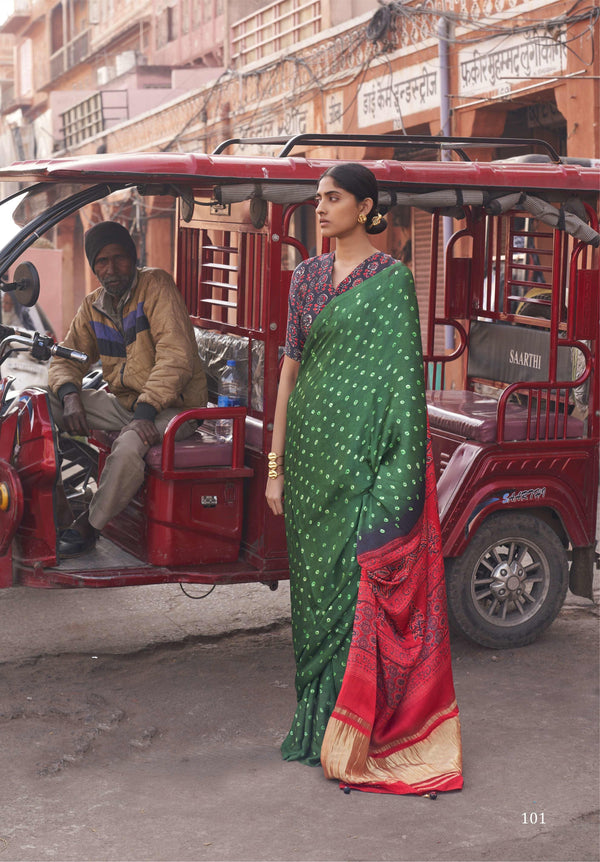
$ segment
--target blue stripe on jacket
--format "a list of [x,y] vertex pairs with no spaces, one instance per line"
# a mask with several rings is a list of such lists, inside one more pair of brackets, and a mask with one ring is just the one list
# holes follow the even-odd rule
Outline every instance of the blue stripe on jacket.
[[124,339],[120,332],[114,327],[109,325],[92,319],[90,323],[96,337],[99,354],[114,357],[126,357],[126,348]]
[[144,306],[143,301],[140,301],[134,310],[133,310],[123,318],[123,322],[126,344],[128,345],[134,342],[138,333],[145,331],[150,329],[150,324],[144,312]]
[[90,322],[96,338],[100,355],[115,357],[126,357],[126,347],[133,343],[139,333],[150,329],[150,324],[144,312],[143,302],[139,302],[135,309],[123,318],[124,337],[116,327],[99,321],[91,320]]

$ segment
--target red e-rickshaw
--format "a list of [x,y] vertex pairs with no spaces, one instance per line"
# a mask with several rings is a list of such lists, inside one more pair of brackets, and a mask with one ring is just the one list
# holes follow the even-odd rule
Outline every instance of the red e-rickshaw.
[[[134,199],[175,199],[175,279],[189,310],[209,382],[210,406],[182,414],[172,422],[161,445],[149,450],[145,485],[124,512],[106,527],[93,552],[65,561],[57,555],[57,483],[60,473],[74,508],[88,497],[110,451],[111,435],[94,431],[87,440],[56,433],[43,390],[29,389],[12,399],[9,379],[2,379],[0,426],[0,587],[107,587],[170,582],[212,584],[259,581],[273,588],[288,575],[283,519],[272,516],[263,499],[292,270],[299,260],[329,248],[314,224],[314,196],[320,175],[335,159],[307,158],[294,152],[334,148],[344,162],[361,157],[376,175],[390,228],[376,240],[412,267],[420,306],[430,426],[436,463],[449,610],[452,624],[475,642],[495,648],[528,644],[554,620],[568,590],[590,598],[595,565],[600,385],[596,368],[599,324],[599,162],[561,158],[548,145],[538,141],[382,136],[303,135],[289,140],[228,140],[211,155],[165,153],[93,156],[18,163],[0,170],[0,181],[18,183],[18,189],[2,202],[1,287],[25,304],[36,301],[39,271],[27,259],[42,235],[53,245],[84,211],[87,219],[119,217],[129,226]],[[58,349],[49,336],[3,328],[0,361],[14,350],[28,350],[42,360]],[[228,359],[235,359],[242,383],[242,407],[216,408],[218,382]],[[203,422],[191,439],[175,442],[178,425],[193,417]],[[216,419],[233,419],[233,441],[221,442],[215,433]],[[469,157],[472,149],[504,156],[491,162]],[[245,155],[249,146],[280,149],[272,155]],[[103,385],[98,371],[85,385]]]

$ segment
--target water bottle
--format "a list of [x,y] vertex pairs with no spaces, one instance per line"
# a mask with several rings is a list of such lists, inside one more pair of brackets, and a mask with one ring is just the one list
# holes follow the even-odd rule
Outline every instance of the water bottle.
[[[219,382],[217,403],[219,407],[230,407],[239,406],[241,402],[241,394],[239,384],[236,375],[236,364],[235,360],[227,360],[225,372]],[[231,442],[233,434],[233,419],[218,419],[216,422],[216,435],[219,442]]]

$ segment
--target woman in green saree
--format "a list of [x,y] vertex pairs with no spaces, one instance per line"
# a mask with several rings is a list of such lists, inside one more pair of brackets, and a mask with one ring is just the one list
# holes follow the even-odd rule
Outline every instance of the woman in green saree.
[[317,213],[323,235],[336,238],[336,251],[303,262],[295,270],[290,291],[287,338],[275,416],[266,495],[272,512],[284,513],[284,486],[298,705],[290,731],[282,746],[283,758],[322,766],[326,776],[340,779],[342,784],[376,792],[423,793],[462,787],[459,720],[452,679],[433,464],[429,450],[417,304],[410,270],[373,246],[368,235],[386,228],[378,209],[376,177],[363,166],[350,164],[332,167],[319,181]]

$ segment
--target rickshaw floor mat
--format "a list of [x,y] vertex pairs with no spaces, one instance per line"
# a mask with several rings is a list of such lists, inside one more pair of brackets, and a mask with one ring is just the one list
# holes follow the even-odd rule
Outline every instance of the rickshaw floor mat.
[[86,570],[93,571],[95,575],[101,575],[103,569],[114,573],[115,569],[125,570],[129,568],[139,569],[143,567],[152,568],[152,566],[120,548],[104,536],[99,536],[94,549],[78,556],[62,560],[55,566],[48,569],[50,571],[54,570],[63,571],[75,571]]

